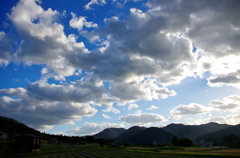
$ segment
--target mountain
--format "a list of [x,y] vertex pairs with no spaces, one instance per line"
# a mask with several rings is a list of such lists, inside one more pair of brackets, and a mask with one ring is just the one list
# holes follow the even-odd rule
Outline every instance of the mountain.
[[96,138],[110,139],[114,139],[114,138],[119,136],[120,135],[127,130],[123,128],[108,128],[106,129],[105,129],[102,131],[94,135],[92,135]]
[[114,139],[115,142],[126,142],[128,138],[129,138],[141,132],[147,128],[144,127],[134,126],[130,128],[124,132],[119,136]]
[[171,143],[173,139],[174,135],[169,132],[162,129],[163,128],[154,127],[150,127],[127,139],[126,141],[131,143],[136,144],[142,143],[149,144],[149,143],[156,144],[160,143],[169,142]]
[[240,136],[240,124],[238,125],[232,126],[218,131],[214,132],[199,136],[200,137],[197,137],[196,141],[212,141],[224,139],[222,138],[226,135],[234,134],[238,136],[239,138]]
[[211,123],[199,125],[188,125],[178,124],[174,124],[166,125],[168,126],[161,128],[171,133],[179,138],[189,138],[194,140],[198,137],[202,135],[206,134],[210,132],[214,132],[217,131],[230,127],[231,125],[224,124],[220,124],[211,122]]
[[40,135],[40,131],[34,130],[36,129],[31,128],[26,125],[11,118],[0,116],[0,131],[3,132],[7,133],[11,135],[15,134],[16,133],[25,133],[37,135]]

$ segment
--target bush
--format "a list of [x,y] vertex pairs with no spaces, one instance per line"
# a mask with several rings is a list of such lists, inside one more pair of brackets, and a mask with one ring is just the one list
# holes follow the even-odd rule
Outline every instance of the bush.
[[15,153],[15,147],[16,145],[14,141],[0,141],[0,155],[9,154],[11,153]]
[[178,140],[177,145],[178,146],[182,146],[186,147],[189,146],[187,147],[193,146],[193,141],[191,139],[187,138],[182,138]]
[[48,140],[42,140],[40,141],[42,145],[48,144],[47,141]]

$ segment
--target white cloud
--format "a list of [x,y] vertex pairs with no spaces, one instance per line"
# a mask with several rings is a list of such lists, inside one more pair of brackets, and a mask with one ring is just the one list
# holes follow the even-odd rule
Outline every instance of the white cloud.
[[84,6],[84,8],[88,10],[93,9],[92,6],[95,5],[105,5],[106,3],[106,1],[104,0],[91,0],[89,3]]
[[92,135],[102,131],[103,130],[107,128],[124,128],[124,125],[122,124],[106,123],[99,124],[92,122],[87,122],[83,125],[85,126],[74,128],[76,129],[72,129],[66,132],[69,133],[70,133],[82,135]]
[[157,100],[161,98],[167,98],[167,97],[176,95],[176,92],[172,90],[170,91],[169,89],[160,87],[156,82],[156,80],[152,79],[143,80],[142,82],[142,79],[133,79],[137,81],[126,82],[128,83],[116,82],[112,82],[111,87],[109,93],[113,96],[117,97],[121,99],[121,101],[128,101],[132,102],[133,101],[137,101],[141,99],[149,100]]
[[51,130],[53,127],[53,125],[33,125],[35,124],[29,126],[31,127],[42,132],[45,131]]
[[214,100],[210,101],[210,103],[208,104],[212,105],[213,108],[217,110],[230,110],[234,112],[235,111],[236,113],[236,110],[235,109],[240,107],[240,96],[238,95],[232,95],[227,97],[226,97],[221,100],[223,101],[219,100]]
[[112,118],[104,114],[102,114],[103,117],[108,119]]
[[117,109],[113,107],[109,107],[101,111],[106,112],[111,112],[116,114],[121,112]]
[[66,135],[65,132],[54,132],[51,134],[56,135]]
[[178,120],[183,116],[188,115],[192,115],[205,113],[208,114],[208,110],[205,106],[195,103],[191,103],[188,105],[180,105],[175,107],[170,111],[170,115],[169,118],[172,118]]
[[153,105],[150,106],[150,107],[145,110],[149,110],[158,109],[160,108]]
[[92,22],[87,22],[86,17],[81,16],[79,17],[75,16],[77,15],[71,12],[72,18],[69,23],[71,27],[78,29],[80,31],[82,30],[84,26],[88,28],[94,27],[93,28],[98,26],[98,25]]
[[198,124],[205,124],[211,122],[215,122],[221,124],[226,124],[227,122],[227,121],[224,117],[220,116],[215,116],[215,117],[204,119],[198,119],[194,121]]
[[227,123],[230,124],[234,125],[238,125],[240,121],[240,114],[238,113],[239,114],[227,115],[226,117]]
[[190,117],[186,117],[188,118],[183,118],[186,120],[194,120]]
[[127,109],[130,110],[134,108],[136,108],[140,107],[136,104],[129,104]]
[[231,114],[233,115],[221,116],[217,116],[209,118],[203,119],[199,119],[195,120],[195,123],[199,124],[203,124],[211,122],[215,122],[221,124],[227,124],[234,125],[238,125],[240,120],[240,114]]
[[126,116],[120,116],[118,119],[123,122],[129,123],[133,125],[143,125],[150,124],[156,122],[161,122],[168,121],[161,115],[160,115],[152,113],[142,113],[136,114],[137,113],[133,114],[129,114]]
[[141,114],[143,112],[140,110],[138,110],[133,113],[137,114]]

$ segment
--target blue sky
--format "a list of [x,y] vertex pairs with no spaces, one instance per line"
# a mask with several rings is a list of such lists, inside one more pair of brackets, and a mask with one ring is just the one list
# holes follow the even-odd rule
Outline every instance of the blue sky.
[[59,0],[2,0],[0,6],[0,115],[13,118],[34,128],[49,133],[71,135],[88,135],[97,133],[106,128],[117,127],[129,128],[134,125],[161,127],[171,123],[196,124],[202,124],[210,122],[225,123],[235,125],[240,123],[240,48],[240,25],[239,16],[240,4],[238,0],[217,0],[187,1],[171,0],[73,0],[69,1]]

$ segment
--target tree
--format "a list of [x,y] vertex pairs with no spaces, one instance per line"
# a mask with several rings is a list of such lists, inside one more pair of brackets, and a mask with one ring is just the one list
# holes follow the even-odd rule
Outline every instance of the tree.
[[187,138],[180,138],[177,143],[177,146],[193,146],[193,141],[191,139]]
[[177,144],[178,140],[179,139],[175,136],[174,135],[172,142],[173,145],[175,146]]
[[239,142],[239,137],[233,134],[229,134],[231,135],[225,135],[223,139],[224,141],[224,145],[229,147],[232,148],[236,147],[237,145],[238,140]]
[[9,135],[14,135],[15,133],[15,128],[11,125],[10,125],[6,128],[8,128],[8,131]]

